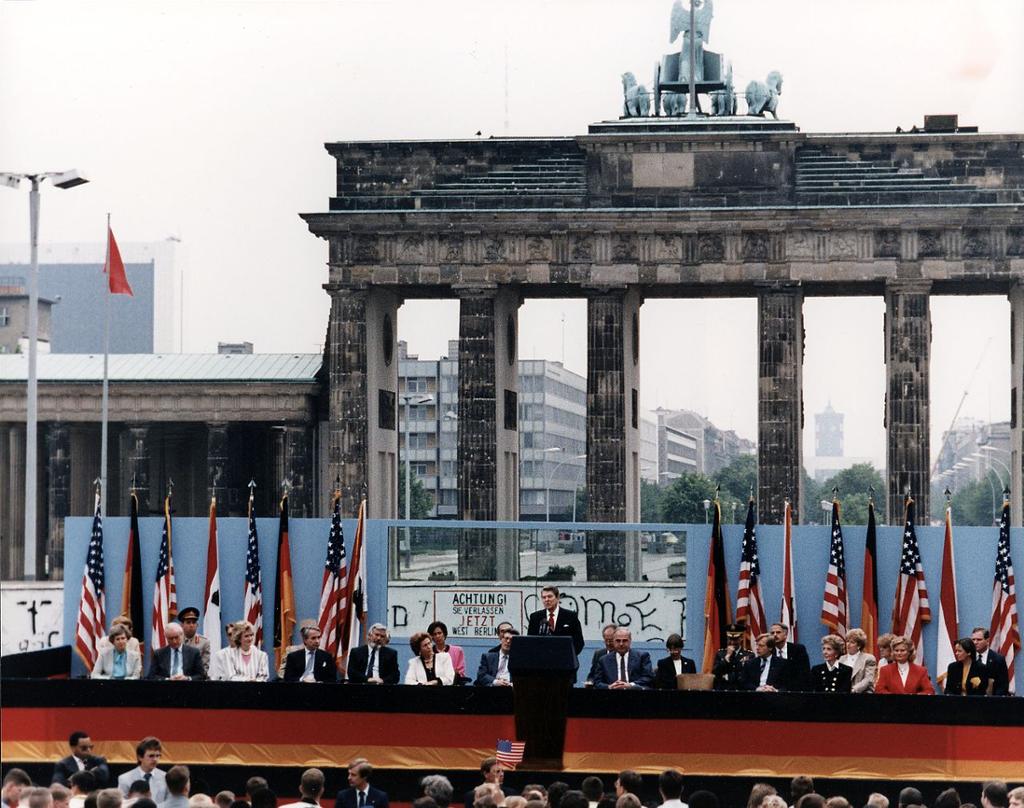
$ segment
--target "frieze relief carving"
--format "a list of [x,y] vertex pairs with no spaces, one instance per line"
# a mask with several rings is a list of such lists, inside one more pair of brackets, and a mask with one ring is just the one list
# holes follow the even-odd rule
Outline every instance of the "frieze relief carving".
[[879,230],[874,232],[874,256],[877,258],[900,258],[900,234],[898,230],[886,229],[888,230]]
[[353,258],[356,263],[376,263],[379,259],[379,247],[377,237],[369,235],[356,235],[353,251]]
[[816,258],[815,243],[818,235],[810,231],[800,230],[789,234],[787,252],[790,258],[797,259],[812,259]]
[[857,244],[857,233],[829,233],[829,259],[854,259],[858,257]]
[[920,230],[918,233],[918,258],[941,258],[945,257],[945,248],[942,237],[942,231],[936,230]]
[[507,247],[504,239],[498,238],[490,238],[485,241],[484,246],[484,260],[488,262],[503,262],[507,260]]
[[570,254],[571,259],[577,261],[592,261],[594,252],[593,240],[590,236],[584,235],[572,235]]
[[440,258],[443,263],[458,263],[462,261],[465,253],[465,245],[463,236],[460,234],[448,234],[441,237],[440,244]]
[[529,260],[534,261],[545,261],[550,260],[550,255],[549,242],[545,239],[539,236],[529,237],[526,243],[526,253]]
[[1006,256],[1020,257],[1024,256],[1024,228],[1009,228],[1006,232]]
[[975,258],[988,257],[991,253],[991,245],[990,232],[986,230],[974,229],[964,231],[961,246],[961,255],[965,258]]
[[716,233],[708,233],[699,235],[698,248],[698,257],[700,262],[720,262],[724,260],[725,256],[725,244],[723,235]]
[[742,257],[744,261],[761,262],[765,262],[769,260],[770,256],[770,246],[769,234],[762,232],[752,232],[743,234],[742,249]]
[[636,262],[637,258],[637,246],[635,237],[629,235],[617,234],[613,237],[612,248],[612,261],[616,263],[629,263]]
[[418,234],[412,234],[402,238],[397,258],[400,262],[407,263],[423,263],[426,259],[426,254],[425,241],[422,235]]
[[654,239],[654,257],[656,261],[660,262],[680,260],[680,240],[678,237],[666,234],[659,234]]

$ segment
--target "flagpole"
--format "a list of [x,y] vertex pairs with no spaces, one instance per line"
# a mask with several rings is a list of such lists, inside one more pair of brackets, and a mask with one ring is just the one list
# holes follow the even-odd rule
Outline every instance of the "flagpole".
[[111,216],[108,211],[107,218],[108,234],[106,238],[106,254],[104,267],[106,277],[107,293],[105,297],[104,340],[103,373],[101,415],[101,470],[100,474],[101,486],[101,512],[105,518],[107,514],[107,493],[108,441],[109,390],[108,367],[110,330],[110,300],[111,294],[109,286],[110,238],[110,222]]

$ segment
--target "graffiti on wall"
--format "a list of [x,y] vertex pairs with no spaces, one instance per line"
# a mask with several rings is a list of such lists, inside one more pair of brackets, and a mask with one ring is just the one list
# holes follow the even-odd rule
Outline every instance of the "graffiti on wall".
[[63,645],[63,608],[64,598],[62,582],[4,582],[0,590],[0,609],[3,615],[1,636],[2,654],[8,654],[42,650]]

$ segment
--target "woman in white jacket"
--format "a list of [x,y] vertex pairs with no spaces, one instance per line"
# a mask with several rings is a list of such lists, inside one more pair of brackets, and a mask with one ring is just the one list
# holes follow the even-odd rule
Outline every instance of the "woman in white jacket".
[[405,677],[405,684],[434,685],[452,685],[455,678],[455,672],[450,655],[445,652],[435,652],[433,641],[426,632],[416,632],[410,639],[410,645],[414,654],[413,658],[409,660]]
[[210,678],[215,680],[234,681],[255,681],[264,682],[269,680],[269,670],[267,653],[254,646],[255,631],[253,625],[243,619],[228,626],[227,631],[230,645],[216,653],[210,664]]
[[124,625],[115,625],[109,633],[107,638],[109,642],[100,651],[98,657],[91,673],[91,679],[139,679],[142,671],[141,656],[138,650],[129,647],[130,633]]

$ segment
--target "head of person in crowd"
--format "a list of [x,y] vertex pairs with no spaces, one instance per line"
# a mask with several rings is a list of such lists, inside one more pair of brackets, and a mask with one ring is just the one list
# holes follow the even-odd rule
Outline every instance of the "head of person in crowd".
[[953,648],[956,661],[960,662],[967,667],[973,662],[976,656],[976,649],[974,643],[971,638],[962,638],[957,640]]
[[[84,761],[93,754],[94,744],[88,732],[78,730],[70,734],[68,741],[70,749],[71,755],[80,760]],[[112,639],[114,632],[119,628],[115,627],[107,637]],[[122,631],[126,630],[121,628]]]
[[546,808],[546,802],[542,800],[536,799],[532,799],[527,801],[526,808]]
[[687,803],[690,808],[719,808],[719,801],[717,797],[713,792],[705,790],[699,790],[692,793],[689,798]]
[[305,649],[309,651],[315,651],[319,649],[321,640],[321,632],[318,625],[305,625],[300,630],[300,635]]
[[983,808],[1007,808],[1009,803],[1008,796],[1008,789],[1005,782],[996,780],[984,782],[981,794],[981,801]]
[[247,779],[245,786],[245,795],[250,803],[253,794],[260,789],[265,789],[269,787],[268,781],[263,776],[252,776]]
[[4,777],[2,786],[0,793],[3,803],[9,806],[17,806],[20,800],[22,790],[32,786],[32,782],[27,773],[23,770],[19,768],[11,768]]
[[421,781],[421,788],[424,795],[433,798],[439,808],[448,808],[451,802],[453,794],[453,788],[451,782],[444,776],[435,774],[424,777]]
[[489,757],[481,761],[480,767],[483,783],[494,783],[501,787],[504,781],[505,773],[503,764],[494,757]]
[[683,641],[680,635],[673,633],[668,636],[665,643],[667,651],[671,659],[676,660],[681,658],[683,647]]
[[120,808],[123,800],[121,792],[118,788],[108,788],[100,790],[96,794],[96,808]]
[[504,630],[514,628],[513,624],[507,621],[502,621],[497,625],[495,632],[496,636],[500,638]]
[[301,798],[314,800],[318,803],[323,794],[325,786],[325,777],[322,771],[317,768],[309,768],[303,772],[300,778],[299,787]]
[[555,781],[548,786],[547,801],[548,808],[560,808],[562,798],[569,789],[568,784],[561,781]]
[[506,808],[526,808],[527,803],[528,801],[522,797],[517,795],[515,796],[506,796],[505,803]]
[[214,808],[215,804],[210,796],[202,793],[200,793],[189,796],[189,808]]
[[133,625],[131,619],[124,615],[117,615],[111,622],[112,627],[122,626],[126,628],[130,637],[133,636]]
[[806,794],[814,793],[814,783],[812,777],[801,775],[793,778],[790,784],[790,804],[795,805],[798,800]]
[[580,790],[570,789],[562,797],[560,804],[561,808],[588,808],[588,801],[584,794]]
[[172,649],[179,648],[184,644],[184,631],[180,623],[174,622],[168,622],[165,627],[166,645]]
[[136,749],[137,763],[144,773],[148,773],[154,770],[159,763],[162,756],[162,744],[160,740],[153,736],[147,736],[138,743]]
[[52,803],[53,808],[68,808],[68,804],[71,796],[70,790],[66,787],[59,783],[53,783],[50,788]]
[[215,795],[214,800],[218,808],[230,808],[232,804],[235,800],[235,796],[233,792],[226,790],[222,790]]
[[600,777],[594,776],[589,776],[584,778],[581,784],[581,790],[583,794],[587,799],[589,803],[597,803],[604,795],[604,784]]
[[680,800],[683,789],[683,777],[681,773],[674,769],[669,769],[662,771],[658,778],[658,786],[661,797],[663,803],[669,801]]
[[474,788],[473,801],[473,808],[496,808],[499,804],[504,802],[504,796],[499,788],[494,783],[484,783]]
[[180,610],[178,614],[178,618],[183,630],[185,640],[190,641],[196,636],[198,628],[199,610],[195,607],[189,606]]
[[891,633],[886,633],[879,636],[877,640],[878,655],[880,659],[884,659],[888,661],[892,661],[892,643],[896,636]]
[[426,796],[420,796],[412,802],[412,808],[438,808],[437,804],[432,797]]
[[936,798],[933,804],[933,808],[960,808],[961,802],[959,794],[955,788],[948,788],[939,794]]
[[69,781],[72,796],[81,796],[86,795],[95,791],[97,787],[95,775],[91,771],[83,770],[70,775]]
[[[913,661],[914,649],[913,643],[907,638],[903,637],[895,637],[891,644],[891,661],[900,664],[908,663]],[[899,803],[902,804],[924,804],[922,803]]]
[[142,797],[151,797],[151,792],[149,782],[144,779],[140,779],[131,783],[129,787],[128,798],[134,800],[136,800]]
[[251,808],[251,804],[248,800],[240,798],[236,798],[231,804],[228,808]]
[[615,792],[617,799],[628,792],[639,796],[642,790],[642,780],[640,775],[635,771],[626,769],[620,772],[616,780],[615,787]]
[[899,792],[898,803],[900,807],[912,805],[924,805],[924,799],[919,789],[912,787],[905,787]]
[[367,638],[367,644],[372,647],[373,646],[381,647],[385,645],[387,640],[387,629],[383,624],[375,623],[369,627]]
[[855,628],[847,631],[844,640],[845,651],[848,655],[854,656],[865,649],[867,642],[867,635],[861,628]]
[[129,629],[123,625],[114,625],[108,634],[108,639],[116,652],[122,652],[126,650],[130,636]]
[[774,647],[780,648],[788,642],[789,627],[781,623],[773,623],[770,627],[769,631],[774,643]]
[[[760,808],[765,797],[778,793],[775,788],[769,784],[765,783],[755,783],[751,789],[747,804],[747,808]],[[758,645],[762,637],[758,637]]]
[[878,792],[873,792],[869,796],[866,804],[867,808],[889,808],[890,803],[889,799],[885,795]]
[[537,784],[529,784],[523,788],[522,796],[528,800],[541,800],[542,802],[546,802],[547,794],[547,790],[544,786]]
[[51,808],[53,801],[51,793],[48,788],[40,787],[30,787],[23,790],[20,797],[20,805],[26,808]]
[[975,627],[971,633],[971,638],[976,650],[977,654],[981,654],[988,650],[990,642],[990,634],[989,629],[982,627]]
[[190,783],[190,773],[188,768],[183,765],[177,765],[169,769],[166,775],[166,784],[169,794],[173,796],[188,796]]
[[447,625],[441,621],[434,621],[428,625],[427,631],[434,643],[436,652],[442,652],[446,651],[448,647],[447,643],[448,629]]
[[133,808],[157,808],[156,802],[149,797],[141,797],[136,800],[133,804]]
[[829,634],[822,638],[821,643],[822,654],[824,661],[828,664],[834,664],[843,653],[844,645],[842,638],[834,634]]
[[778,794],[766,796],[762,802],[762,808],[788,808],[786,801]]
[[816,793],[812,793],[802,796],[795,805],[794,808],[825,808],[826,802],[824,797]]
[[776,646],[772,634],[762,634],[757,636],[755,644],[755,654],[761,658],[766,658],[772,655]]
[[430,635],[425,632],[415,632],[410,638],[410,647],[414,655],[428,662],[432,660],[435,652],[434,644]]
[[251,808],[277,808],[277,798],[275,793],[269,788],[262,788],[256,790],[251,796]]
[[359,791],[365,790],[371,780],[373,772],[373,766],[365,759],[360,758],[352,761],[348,764],[347,775],[347,782],[350,787]]
[[229,624],[227,631],[229,642],[231,647],[238,648],[244,652],[248,653],[254,642],[255,636],[255,630],[253,625],[245,620],[240,620]]
[[635,794],[626,792],[622,794],[616,799],[615,808],[643,808],[640,798]]
[[619,625],[612,623],[605,625],[602,630],[602,637],[606,651],[610,653],[614,651],[614,634]]
[[1020,786],[1009,791],[1008,796],[1009,808],[1024,808],[1024,786]]
[[852,808],[850,803],[844,796],[832,796],[827,799],[825,804],[827,808]]
[[94,791],[85,796],[83,804],[83,808],[97,808],[97,799],[98,791]]

